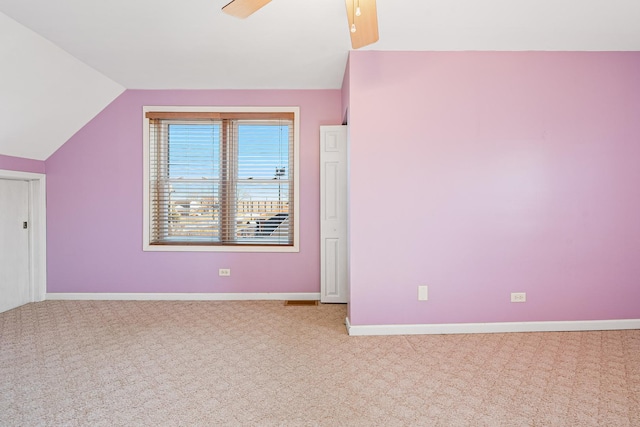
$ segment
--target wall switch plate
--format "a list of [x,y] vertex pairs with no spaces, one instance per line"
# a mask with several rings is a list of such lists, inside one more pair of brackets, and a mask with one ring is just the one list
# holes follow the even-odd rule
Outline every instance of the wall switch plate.
[[427,301],[428,299],[428,288],[425,284],[425,286],[418,286],[418,300],[423,301]]
[[219,269],[219,276],[229,276],[231,275],[231,271],[230,269],[226,269],[223,268]]
[[522,303],[526,302],[526,293],[524,292],[515,292],[511,293],[511,302],[516,303]]

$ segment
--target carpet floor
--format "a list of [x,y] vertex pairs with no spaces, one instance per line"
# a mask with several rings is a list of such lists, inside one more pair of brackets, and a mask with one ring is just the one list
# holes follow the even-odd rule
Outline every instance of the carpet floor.
[[286,306],[280,301],[47,301],[28,305],[0,314],[0,426],[483,426],[640,426],[640,330],[590,332],[348,337],[344,324],[345,305]]

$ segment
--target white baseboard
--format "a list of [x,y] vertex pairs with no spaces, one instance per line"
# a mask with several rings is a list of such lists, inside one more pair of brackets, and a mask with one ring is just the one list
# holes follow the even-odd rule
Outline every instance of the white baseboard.
[[175,300],[214,301],[247,300],[320,300],[320,293],[46,293],[45,300]]
[[629,329],[640,329],[640,319],[603,320],[583,321],[556,321],[534,322],[512,322],[478,323],[440,324],[380,325],[351,325],[347,317],[346,325],[349,335],[356,336],[387,335],[449,334],[496,333],[519,332],[555,332],[578,331],[616,330]]

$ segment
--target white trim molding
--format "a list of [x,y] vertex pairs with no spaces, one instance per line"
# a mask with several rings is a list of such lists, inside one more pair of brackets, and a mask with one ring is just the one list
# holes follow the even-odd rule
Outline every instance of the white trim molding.
[[46,293],[46,300],[151,300],[180,301],[231,301],[264,300],[320,300],[320,293]]
[[36,302],[45,300],[46,286],[46,178],[45,174],[0,169],[0,179],[6,179],[27,181],[29,186],[29,222],[30,226],[29,241],[29,260],[30,302]]
[[640,319],[599,320],[577,321],[555,321],[521,322],[470,323],[437,324],[376,325],[352,325],[347,317],[346,324],[348,334],[352,336],[397,335],[457,334],[490,333],[529,332],[556,332],[579,331],[600,331],[611,330],[640,329]]

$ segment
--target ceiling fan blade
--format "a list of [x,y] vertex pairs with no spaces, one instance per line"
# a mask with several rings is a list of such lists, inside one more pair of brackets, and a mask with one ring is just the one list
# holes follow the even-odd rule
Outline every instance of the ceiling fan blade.
[[[376,0],[345,0],[347,11],[347,15],[351,40],[352,48],[357,49],[375,42],[379,40],[378,29]],[[358,17],[358,8],[360,13]]]
[[242,19],[246,18],[264,6],[272,0],[233,0],[222,8],[222,11],[228,14]]

